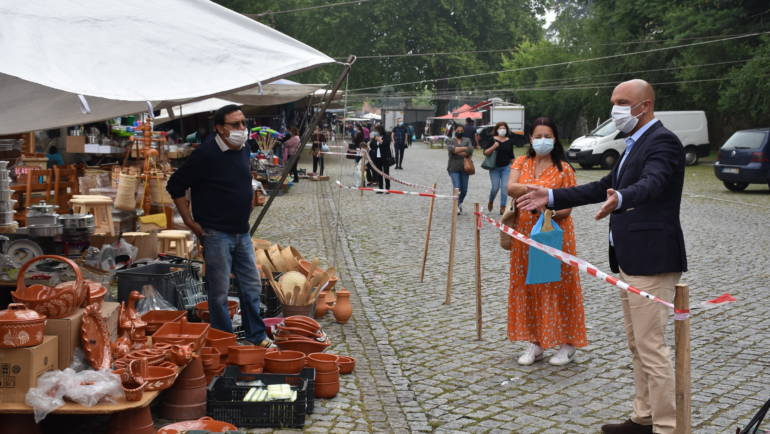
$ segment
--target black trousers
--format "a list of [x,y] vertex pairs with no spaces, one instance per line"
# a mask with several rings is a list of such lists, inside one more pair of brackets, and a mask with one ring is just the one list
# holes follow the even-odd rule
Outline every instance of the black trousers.
[[[324,169],[324,159],[323,155],[319,155],[321,156],[313,156],[313,172],[318,174],[323,177]],[[320,164],[320,172],[318,172],[318,167]]]
[[[385,189],[390,189],[390,180],[376,172],[374,172],[378,184],[378,188],[383,189],[383,183]],[[389,174],[389,167],[384,158],[379,160],[375,160],[375,164],[380,171],[386,174]]]
[[[290,171],[290,172],[293,177],[294,183],[299,182],[299,180],[297,168],[297,162],[295,162],[292,167]],[[288,163],[293,157],[292,154],[287,156],[287,161],[284,163]]]
[[396,167],[402,167],[402,164],[406,147],[405,145],[401,144],[402,145],[397,144],[393,147],[395,148],[395,153]]

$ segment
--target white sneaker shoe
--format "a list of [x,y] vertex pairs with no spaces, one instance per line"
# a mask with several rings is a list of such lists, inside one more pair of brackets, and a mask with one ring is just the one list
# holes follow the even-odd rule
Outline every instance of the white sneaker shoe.
[[543,348],[536,344],[530,343],[526,350],[522,354],[518,359],[518,364],[525,366],[533,364],[535,361],[542,360],[543,356]]
[[563,366],[571,362],[574,358],[577,349],[573,346],[568,344],[565,344],[560,346],[559,350],[549,359],[549,364],[556,366]]

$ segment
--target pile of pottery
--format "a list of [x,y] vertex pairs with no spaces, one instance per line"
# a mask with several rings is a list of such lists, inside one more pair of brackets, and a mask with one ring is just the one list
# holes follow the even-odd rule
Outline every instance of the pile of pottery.
[[252,374],[262,373],[264,365],[267,349],[263,347],[255,345],[235,345],[228,347],[227,360],[227,364],[238,366],[242,372]]
[[276,326],[272,333],[276,345],[282,350],[290,350],[297,351],[307,354],[320,352],[324,351],[332,344],[321,328],[320,324],[311,318],[304,316],[292,316],[284,319],[283,323]]
[[17,201],[12,199],[13,190],[10,187],[11,179],[10,181],[9,171],[7,167],[9,161],[0,161],[0,229],[3,229],[3,232],[9,232],[12,227],[14,228],[18,226],[14,219],[14,208]]
[[348,374],[352,372],[354,368],[355,360],[349,357],[323,353],[311,353],[306,356],[306,364],[316,370],[315,384],[314,393],[316,398],[333,398],[338,394],[340,387],[339,379],[340,374]]

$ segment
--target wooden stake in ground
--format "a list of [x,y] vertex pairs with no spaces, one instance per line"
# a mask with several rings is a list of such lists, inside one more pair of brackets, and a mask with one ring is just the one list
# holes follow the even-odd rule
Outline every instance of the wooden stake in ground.
[[480,246],[481,242],[480,237],[481,221],[480,212],[481,208],[479,203],[475,203],[474,207],[475,215],[474,223],[475,225],[475,263],[476,285],[476,316],[477,336],[477,340],[482,340],[482,312],[481,303],[482,299],[481,294],[481,265]]
[[451,228],[450,237],[449,257],[448,266],[447,277],[446,296],[444,304],[451,304],[451,293],[453,282],[453,268],[455,257],[456,230],[458,207],[459,189],[456,188],[452,190],[454,198],[452,202]]
[[[420,275],[420,282],[423,282],[427,257],[428,253],[430,236],[432,224],[432,220],[435,201],[435,197],[436,196],[432,197],[430,202],[428,220],[426,232],[426,236],[424,244],[424,249],[421,268]],[[436,192],[437,185],[435,182],[433,185],[433,192]]]
[[[690,320],[688,319],[674,321],[675,333],[675,387],[676,409],[676,434],[691,434],[691,354],[690,331]],[[689,312],[689,287],[684,284],[678,284],[675,289],[674,310]]]

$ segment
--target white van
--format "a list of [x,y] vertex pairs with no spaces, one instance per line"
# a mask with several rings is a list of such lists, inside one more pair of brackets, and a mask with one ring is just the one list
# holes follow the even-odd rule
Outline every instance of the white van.
[[[611,169],[619,159],[625,149],[624,136],[615,126],[611,118],[601,124],[589,134],[578,138],[572,142],[567,152],[568,161],[577,163],[583,168],[588,169],[598,164],[605,169]],[[677,135],[685,150],[687,166],[697,164],[699,158],[709,155],[709,144],[707,122],[704,111],[661,111],[655,113],[655,117],[667,128]]]

